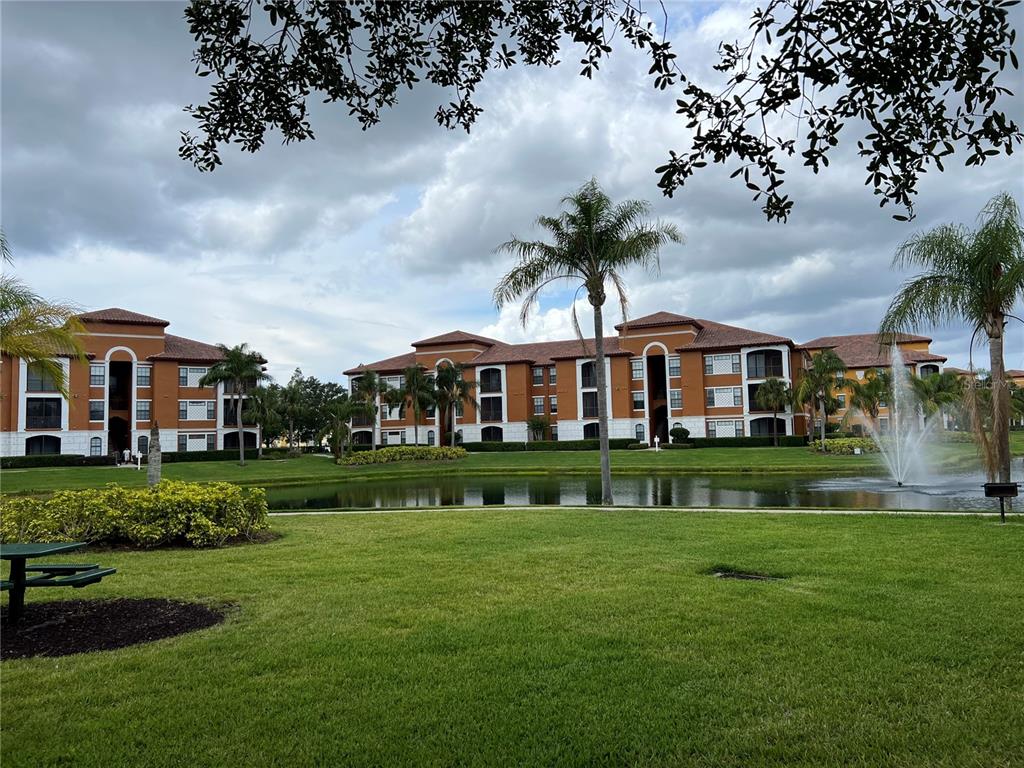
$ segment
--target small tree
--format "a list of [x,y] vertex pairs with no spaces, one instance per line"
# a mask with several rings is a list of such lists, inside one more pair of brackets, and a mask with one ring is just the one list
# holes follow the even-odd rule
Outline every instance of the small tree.
[[883,403],[887,404],[893,395],[891,374],[885,370],[867,376],[862,380],[851,380],[846,383],[851,392],[850,404],[868,417],[873,427],[877,425],[880,409]]
[[547,416],[539,415],[531,416],[527,421],[527,425],[531,440],[537,441],[546,440],[550,430],[551,422]]
[[756,398],[756,403],[761,409],[772,411],[772,429],[773,445],[778,448],[777,419],[778,411],[784,411],[788,403],[792,400],[792,395],[789,384],[780,379],[772,377],[760,384],[757,389]]
[[349,423],[354,413],[358,408],[358,404],[352,401],[346,393],[328,404],[323,410],[322,415],[324,425],[318,436],[318,441],[327,440],[335,460],[340,462],[344,456],[345,445],[350,438],[351,433]]
[[690,434],[689,430],[681,426],[677,426],[672,428],[669,432],[672,444],[682,444],[687,440]]
[[846,368],[841,358],[832,349],[825,349],[812,356],[810,366],[803,369],[801,378],[794,395],[794,402],[800,406],[810,405],[813,410],[817,405],[820,421],[820,450],[824,452],[827,419],[829,410],[835,410],[835,397],[833,393],[839,374],[845,372]]
[[402,387],[397,392],[397,399],[412,409],[414,424],[414,443],[419,446],[418,429],[423,411],[436,403],[435,383],[433,377],[427,375],[421,366],[415,365],[404,369]]
[[476,381],[464,378],[464,367],[460,364],[446,364],[439,367],[436,372],[434,386],[434,398],[442,420],[442,434],[451,433],[450,446],[456,446],[456,415],[458,408],[470,405],[474,408],[480,407],[473,394],[477,385]]
[[390,389],[375,371],[366,371],[356,379],[352,392],[352,397],[358,404],[358,409],[353,413],[359,413],[371,420],[371,449],[376,451],[376,422],[379,409],[379,402]]

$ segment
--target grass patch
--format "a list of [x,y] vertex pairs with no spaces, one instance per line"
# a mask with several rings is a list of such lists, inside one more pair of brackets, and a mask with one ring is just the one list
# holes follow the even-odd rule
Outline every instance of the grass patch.
[[[109,552],[103,557],[119,574],[83,591],[83,598],[160,597],[237,605],[227,622],[196,633],[111,652],[3,662],[2,762],[5,768],[54,766],[491,765],[795,766],[874,765],[1010,766],[1024,764],[1024,527],[979,519],[756,515],[583,510],[458,511],[276,519],[282,538],[264,546],[205,551]],[[789,579],[768,585],[707,577],[699,572],[721,562]],[[59,590],[29,594],[28,610]]]

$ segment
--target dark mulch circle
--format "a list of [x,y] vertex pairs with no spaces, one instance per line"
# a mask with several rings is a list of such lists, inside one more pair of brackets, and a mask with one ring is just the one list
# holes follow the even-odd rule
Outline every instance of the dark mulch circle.
[[725,565],[715,565],[701,572],[718,578],[751,581],[779,581],[787,578],[786,576],[739,569]]
[[158,598],[119,598],[98,600],[68,600],[27,603],[22,620],[15,626],[10,625],[6,605],[0,612],[0,659],[4,660],[37,656],[54,657],[80,653],[114,649],[171,637],[216,625],[225,619],[227,608]]

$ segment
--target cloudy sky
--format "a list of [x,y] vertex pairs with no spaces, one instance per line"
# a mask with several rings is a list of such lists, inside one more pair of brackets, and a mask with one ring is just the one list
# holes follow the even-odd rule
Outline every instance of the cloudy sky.
[[[223,168],[205,175],[177,157],[179,132],[192,126],[182,106],[203,101],[205,81],[193,75],[192,46],[179,3],[4,3],[2,13],[2,223],[16,257],[15,271],[38,291],[90,309],[119,306],[169,319],[171,332],[211,342],[248,342],[270,359],[272,372],[282,380],[295,368],[334,381],[346,367],[403,352],[414,339],[459,328],[513,341],[572,337],[568,294],[548,294],[528,328],[519,327],[515,308],[498,313],[489,299],[495,282],[510,264],[493,249],[512,234],[530,238],[537,214],[555,213],[561,197],[594,175],[613,197],[650,199],[658,216],[679,224],[687,243],[663,251],[661,275],[628,274],[633,316],[663,309],[764,330],[803,341],[824,334],[872,331],[903,276],[889,270],[893,250],[911,232],[945,221],[970,222],[992,194],[1007,189],[1024,201],[1022,153],[965,170],[962,159],[922,182],[916,222],[895,223],[863,184],[865,171],[850,149],[837,155],[824,175],[788,173],[789,194],[798,202],[788,224],[767,223],[744,188],[712,168],[670,199],[660,196],[653,171],[673,148],[686,149],[689,135],[673,108],[675,95],[652,90],[644,56],[620,46],[592,82],[579,77],[571,54],[563,67],[491,73],[477,93],[484,112],[471,134],[441,129],[433,121],[438,92],[408,92],[380,126],[363,133],[338,105],[313,110],[317,141],[284,147],[272,141],[256,155],[225,151]],[[669,3],[670,33],[687,71],[709,78],[716,43],[742,35],[750,14],[745,3]],[[963,328],[925,329],[952,364],[966,364],[968,335]],[[1024,330],[1013,327],[1007,348],[1007,365],[1024,369]],[[1010,110],[1020,123],[1024,108],[1017,97]],[[1018,73],[1009,82],[1019,95],[1024,88]]]

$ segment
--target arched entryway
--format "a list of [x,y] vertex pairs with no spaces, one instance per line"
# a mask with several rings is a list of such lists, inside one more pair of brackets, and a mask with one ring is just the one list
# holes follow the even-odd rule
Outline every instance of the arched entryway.
[[592,422],[584,425],[583,432],[583,439],[599,439],[599,422]]
[[[232,449],[238,450],[238,436],[237,431],[224,434],[223,446],[225,450]],[[244,445],[246,449],[256,449],[257,445],[256,432],[244,431],[243,433]]]
[[120,456],[125,449],[130,449],[131,443],[130,425],[126,418],[119,416],[112,416],[108,421],[108,451],[115,452]]
[[648,417],[648,432],[651,445],[657,437],[662,444],[669,441],[668,406],[667,348],[659,342],[651,342],[644,351],[646,375],[646,405]]

